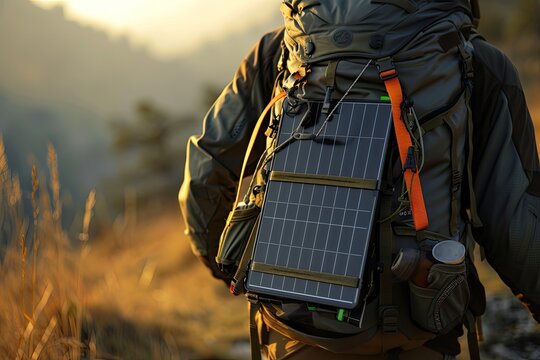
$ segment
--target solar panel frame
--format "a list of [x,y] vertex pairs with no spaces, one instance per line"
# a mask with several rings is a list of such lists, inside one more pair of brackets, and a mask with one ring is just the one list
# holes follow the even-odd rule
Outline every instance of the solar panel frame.
[[[361,289],[361,282],[379,194],[378,185],[381,179],[390,133],[392,115],[390,104],[377,102],[347,102],[341,103],[316,140],[294,140],[275,155],[270,166],[271,174],[300,174],[306,177],[320,178],[321,183],[310,184],[295,180],[277,181],[270,179],[267,184],[261,217],[245,288],[251,292],[343,308],[352,309],[358,305]],[[278,133],[277,145],[281,144],[291,136],[304,116],[303,112],[292,116],[284,113]],[[321,103],[312,103],[314,118],[303,132],[315,134],[324,122],[326,116],[320,113]],[[360,179],[372,181],[376,185],[373,189],[358,188],[327,182],[329,178],[344,178],[348,181]],[[313,274],[320,274],[322,279],[313,280]]]

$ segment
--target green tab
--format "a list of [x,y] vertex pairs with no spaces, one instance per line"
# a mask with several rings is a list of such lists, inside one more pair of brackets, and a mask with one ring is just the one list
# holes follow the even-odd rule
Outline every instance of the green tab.
[[389,96],[380,96],[380,101],[387,102],[391,102],[391,100]]
[[308,310],[312,312],[317,310],[317,307],[309,304],[307,306]]
[[345,309],[339,309],[338,308],[336,317],[338,321],[343,321],[344,319],[345,313],[346,313]]

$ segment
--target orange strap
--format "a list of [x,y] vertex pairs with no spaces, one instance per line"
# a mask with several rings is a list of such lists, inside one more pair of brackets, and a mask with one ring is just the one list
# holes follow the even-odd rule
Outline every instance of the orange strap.
[[413,218],[416,231],[425,230],[428,226],[428,218],[423,195],[420,178],[416,168],[416,158],[413,159],[414,172],[410,167],[406,166],[411,155],[412,143],[409,133],[402,119],[402,114],[401,105],[403,101],[402,89],[395,69],[391,69],[379,73],[383,80],[391,102],[393,121],[395,133],[399,150],[402,167],[404,168],[404,178],[408,193]]

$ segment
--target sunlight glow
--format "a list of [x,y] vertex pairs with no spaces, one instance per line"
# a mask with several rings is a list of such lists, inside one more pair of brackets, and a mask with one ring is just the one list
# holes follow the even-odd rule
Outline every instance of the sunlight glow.
[[275,0],[159,0],[31,0],[38,5],[47,8],[63,5],[67,18],[89,25],[104,29],[112,35],[117,36],[127,35],[135,44],[143,44],[156,54],[162,57],[170,57],[190,51],[200,45],[203,40],[210,39],[217,39],[230,33],[244,30],[273,16],[279,12],[279,1]]

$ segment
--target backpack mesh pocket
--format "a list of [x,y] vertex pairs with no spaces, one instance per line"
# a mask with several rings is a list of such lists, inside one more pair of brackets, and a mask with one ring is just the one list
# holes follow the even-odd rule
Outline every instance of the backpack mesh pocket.
[[254,228],[261,210],[254,202],[246,203],[241,202],[232,212],[228,219],[224,230],[221,236],[216,261],[221,271],[227,274],[234,274],[235,271],[242,256],[248,240]]
[[436,334],[444,334],[451,330],[461,322],[467,309],[470,296],[469,289],[466,277],[466,268],[465,263],[456,265],[440,264],[436,264],[431,267],[428,278],[429,287],[423,288],[409,282],[411,306],[411,314],[414,321],[423,328]]

